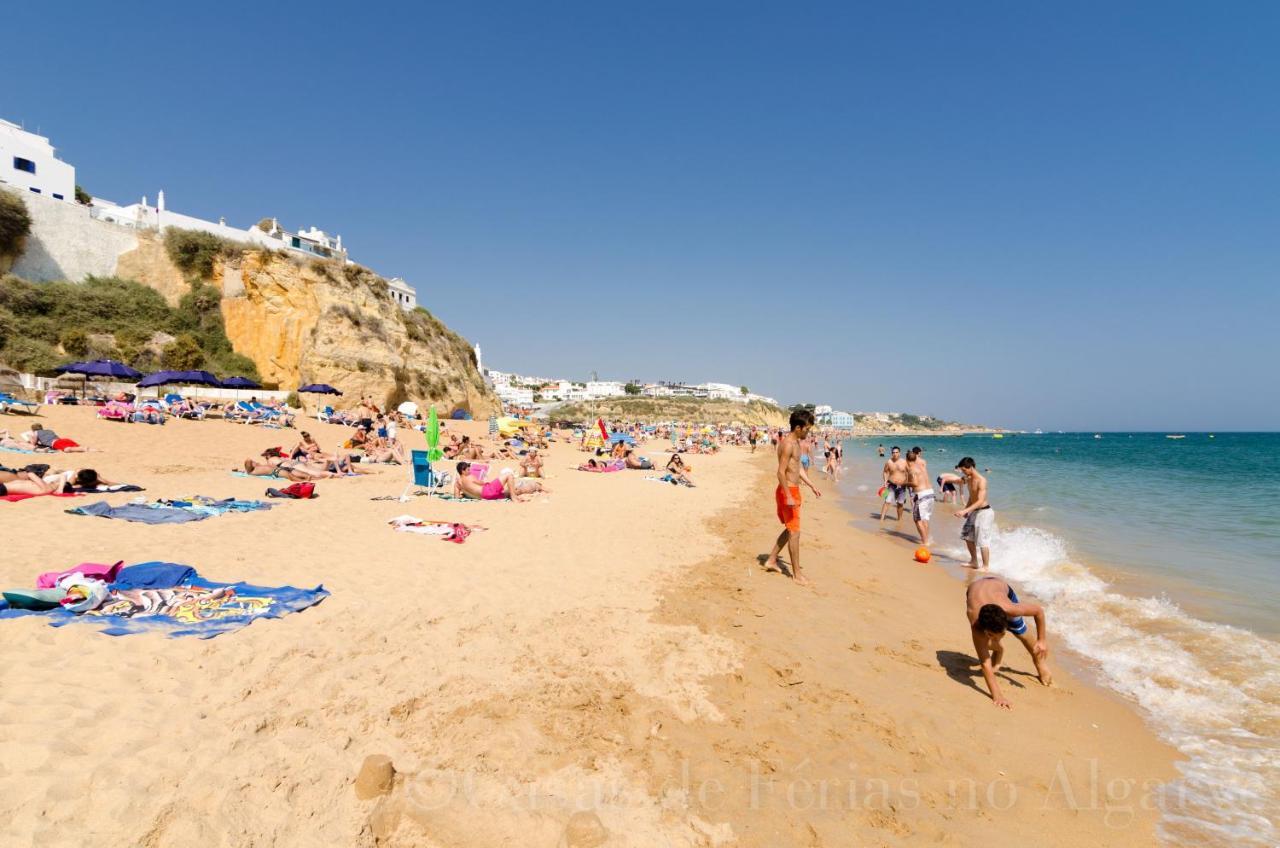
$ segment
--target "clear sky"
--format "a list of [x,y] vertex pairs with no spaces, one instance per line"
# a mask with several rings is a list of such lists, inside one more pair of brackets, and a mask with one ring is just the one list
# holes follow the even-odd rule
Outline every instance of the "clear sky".
[[42,3],[6,7],[0,116],[48,134],[89,192],[124,203],[164,188],[170,209],[247,226],[264,216],[341,233],[356,260],[415,284],[422,303],[484,349],[489,366],[553,376],[727,381],[789,401],[827,402],[844,409],[913,411],[978,422],[1050,429],[1280,429],[1280,3],[982,3],[521,2],[501,3]]

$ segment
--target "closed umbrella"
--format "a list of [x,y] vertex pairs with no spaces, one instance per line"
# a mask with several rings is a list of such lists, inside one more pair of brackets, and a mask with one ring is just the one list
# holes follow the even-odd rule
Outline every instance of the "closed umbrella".
[[428,458],[433,462],[440,460],[443,456],[443,451],[439,448],[440,436],[440,424],[434,405],[430,408],[426,433],[428,448]]

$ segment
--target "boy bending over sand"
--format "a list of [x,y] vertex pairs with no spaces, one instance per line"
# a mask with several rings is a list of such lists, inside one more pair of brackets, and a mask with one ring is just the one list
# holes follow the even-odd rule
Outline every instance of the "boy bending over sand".
[[[995,676],[1003,658],[1002,638],[1007,631],[1013,633],[1027,650],[1033,661],[1041,683],[1047,686],[1052,684],[1052,677],[1047,665],[1047,634],[1045,614],[1042,605],[1021,602],[1011,587],[999,577],[983,577],[969,585],[966,597],[967,616],[970,624],[973,642],[985,681],[995,705],[1003,709],[1011,709],[1012,705],[1003,695]],[[1028,633],[1024,616],[1034,617],[1037,632],[1034,641]]]

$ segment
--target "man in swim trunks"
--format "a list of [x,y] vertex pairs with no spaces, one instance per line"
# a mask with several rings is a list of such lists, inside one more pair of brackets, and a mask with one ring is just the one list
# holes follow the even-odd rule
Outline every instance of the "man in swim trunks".
[[901,452],[899,446],[893,446],[889,457],[882,469],[882,480],[886,490],[882,505],[880,520],[882,526],[887,509],[890,503],[895,504],[897,511],[897,522],[901,520],[907,495],[908,470],[906,461],[901,457]]
[[[1013,633],[1027,650],[1033,661],[1040,682],[1047,686],[1052,685],[1052,677],[1047,665],[1047,633],[1044,609],[1041,605],[1021,602],[1012,588],[1002,579],[995,577],[983,577],[969,584],[966,595],[966,611],[976,654],[986,683],[995,706],[1004,709],[1011,709],[1011,704],[1004,697],[994,675],[1003,661],[1003,648],[1001,641],[1006,632]],[[1030,637],[1024,616],[1033,616],[1036,626],[1036,639]]]
[[810,585],[808,580],[802,574],[799,555],[801,494],[799,485],[802,481],[820,499],[821,493],[813,485],[800,461],[803,444],[815,421],[812,411],[800,409],[790,413],[790,432],[779,440],[777,452],[778,459],[777,474],[778,485],[775,491],[775,498],[778,518],[784,527],[764,565],[767,571],[779,571],[778,558],[784,546],[788,549],[790,561],[790,573],[793,580],[800,585]]
[[923,457],[922,449],[917,446],[910,449],[907,456],[908,482],[912,495],[912,513],[914,522],[920,535],[921,544],[928,547],[931,543],[929,533],[929,523],[931,519],[935,501],[935,494],[930,485],[927,464]]
[[957,474],[947,472],[938,476],[935,481],[941,492],[941,502],[946,503],[958,503],[960,486],[964,483],[963,477]]
[[[954,512],[955,517],[966,519],[960,537],[965,541],[971,556],[968,567],[986,570],[990,565],[990,540],[994,530],[994,512],[988,501],[987,479],[977,472],[975,460],[971,457],[963,457],[956,467],[963,475],[968,491],[968,503],[965,508]],[[979,566],[978,553],[980,549],[983,562]]]
[[494,479],[486,481],[477,480],[469,471],[470,463],[465,461],[457,463],[457,473],[455,477],[453,492],[454,496],[488,500],[507,500],[518,501],[520,497],[548,491],[539,480],[518,480],[510,469],[503,469]]

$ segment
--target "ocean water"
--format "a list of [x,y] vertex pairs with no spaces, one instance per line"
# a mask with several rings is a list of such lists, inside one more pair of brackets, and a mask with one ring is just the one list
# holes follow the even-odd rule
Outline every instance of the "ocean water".
[[[923,447],[932,478],[953,468],[962,456],[973,456],[979,469],[986,468],[997,529],[992,546],[992,571],[1046,604],[1051,638],[1070,649],[1100,683],[1136,704],[1156,733],[1180,751],[1179,776],[1162,794],[1162,836],[1167,844],[1194,846],[1274,846],[1280,843],[1280,434],[1186,433],[1183,440],[1145,433],[1086,433],[1004,436],[864,438],[846,440],[843,488],[851,497],[856,525],[874,530],[881,465],[876,446]],[[935,564],[969,561],[951,505],[938,503],[933,524]],[[897,529],[915,538],[909,514]]]

